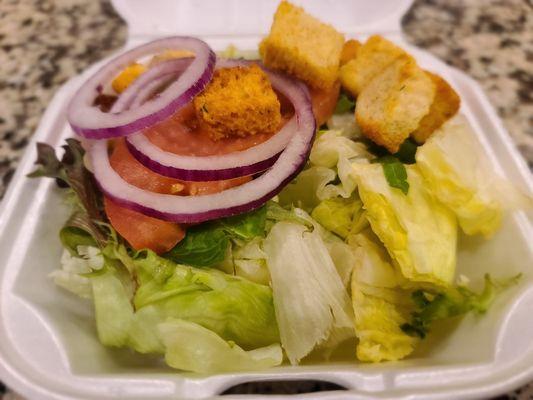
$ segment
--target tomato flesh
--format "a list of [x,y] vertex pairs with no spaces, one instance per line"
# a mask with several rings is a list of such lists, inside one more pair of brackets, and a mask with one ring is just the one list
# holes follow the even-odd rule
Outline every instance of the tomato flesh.
[[121,236],[125,238],[134,249],[150,249],[159,254],[166,252],[173,248],[176,244],[184,238],[185,234],[185,230],[178,224],[172,223],[147,216],[139,212],[124,207],[118,204],[107,197],[104,197],[104,205],[106,214],[112,226]]
[[338,99],[340,91],[340,83],[336,82],[331,88],[327,89],[318,89],[310,88],[311,99],[312,103],[313,111],[316,120],[319,127],[325,123],[331,116],[334,112]]
[[[250,176],[221,181],[199,182],[186,182],[160,175],[147,168],[135,159],[126,146],[124,139],[120,139],[115,142],[110,159],[111,166],[124,180],[133,185],[148,191],[165,194],[190,195],[202,195],[216,193],[232,187],[240,185],[250,180]],[[176,245],[185,236],[185,231],[181,225],[147,216],[137,211],[131,210],[114,202],[110,198],[105,198],[104,202],[106,214],[115,230],[135,249],[149,248],[159,254],[166,252]]]

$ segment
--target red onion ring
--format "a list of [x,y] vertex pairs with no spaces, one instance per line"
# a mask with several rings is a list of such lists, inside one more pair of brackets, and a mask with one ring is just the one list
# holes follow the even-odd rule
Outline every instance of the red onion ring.
[[306,86],[277,74],[284,83],[284,93],[294,106],[298,129],[273,166],[259,177],[242,185],[214,194],[199,196],[177,196],[146,191],[124,181],[110,165],[106,141],[97,141],[89,151],[94,169],[94,176],[102,191],[113,200],[126,207],[157,218],[179,223],[197,223],[243,213],[257,208],[274,196],[301,171],[305,164],[311,148],[316,129],[316,124]]
[[109,112],[114,113],[118,113],[131,108],[137,108],[149,98],[157,87],[168,79],[173,76],[177,79],[190,65],[193,60],[192,56],[184,58],[168,60],[156,65],[141,75],[123,91]]
[[[84,137],[94,139],[101,139],[128,135],[150,126],[167,118],[187,103],[206,86],[212,77],[216,56],[206,43],[198,39],[190,37],[172,37],[157,40],[135,48],[115,58],[90,77],[74,96],[68,108],[68,120],[74,131]],[[119,113],[105,113],[92,105],[95,96],[98,92],[98,87],[114,78],[120,71],[132,62],[148,55],[164,51],[169,49],[178,49],[192,52],[196,55],[190,65],[179,78],[156,98],[134,109],[129,109]]]
[[[141,132],[131,135],[126,139],[128,147],[137,160],[150,169],[161,175],[188,181],[210,181],[228,179],[256,174],[265,170],[272,166],[299,127],[294,116],[280,131],[264,142],[245,150],[232,152],[224,155],[204,156],[184,156],[165,151],[154,144]],[[284,89],[287,85],[287,79],[274,72],[265,70],[273,87],[286,96]],[[216,68],[242,66],[250,65],[250,62],[231,60],[217,60]]]

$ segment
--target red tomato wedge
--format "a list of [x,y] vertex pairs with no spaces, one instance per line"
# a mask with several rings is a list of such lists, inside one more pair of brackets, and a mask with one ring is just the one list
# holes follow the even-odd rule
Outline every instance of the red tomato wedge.
[[112,226],[121,236],[125,238],[134,249],[150,249],[159,254],[166,252],[173,248],[177,243],[183,239],[185,235],[185,231],[180,225],[160,220],[126,208],[119,205],[108,198],[104,196],[104,205],[106,214]]
[[313,111],[319,127],[325,123],[330,118],[334,111],[337,103],[340,91],[340,83],[336,82],[330,89],[318,89],[310,88],[311,99],[312,103]]
[[[131,184],[143,189],[159,193],[182,195],[201,195],[215,193],[248,182],[251,178],[245,177],[228,180],[208,182],[187,182],[162,176],[145,167],[133,157],[127,148],[123,138],[115,141],[110,161],[112,167],[122,178]],[[184,237],[185,231],[180,225],[150,217],[138,212],[122,207],[105,197],[105,211],[112,225],[122,237],[126,239],[134,249],[148,248],[160,254],[169,250]]]

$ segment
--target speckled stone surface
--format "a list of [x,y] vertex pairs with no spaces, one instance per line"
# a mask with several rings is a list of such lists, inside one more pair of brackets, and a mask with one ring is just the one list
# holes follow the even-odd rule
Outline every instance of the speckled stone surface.
[[[120,47],[126,39],[126,27],[106,0],[0,0],[0,198],[2,197],[26,145],[50,99],[61,84],[87,67]],[[409,41],[431,52],[452,65],[465,71],[480,82],[523,155],[533,166],[533,4],[531,0],[417,0],[403,20],[404,33]],[[533,400],[533,387],[527,387],[500,399]],[[256,389],[252,384],[239,391],[249,393]],[[265,392],[279,392],[280,388],[264,387]],[[317,385],[310,385],[311,389],[317,389]]]

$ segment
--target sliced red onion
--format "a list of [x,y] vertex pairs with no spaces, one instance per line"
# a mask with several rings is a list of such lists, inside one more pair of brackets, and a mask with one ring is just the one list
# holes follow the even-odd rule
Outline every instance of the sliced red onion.
[[173,76],[176,80],[191,64],[194,58],[188,57],[186,58],[174,59],[166,61],[156,65],[141,75],[123,91],[109,112],[113,113],[119,113],[125,110],[138,107],[147,100],[157,87]]
[[[157,40],[133,49],[117,57],[96,72],[78,91],[74,96],[68,108],[68,120],[75,132],[84,137],[94,139],[101,139],[128,135],[153,125],[167,118],[187,103],[206,86],[211,79],[216,59],[215,54],[206,43],[198,39],[189,37],[172,37]],[[137,107],[117,113],[105,113],[91,105],[102,82],[108,82],[129,64],[145,56],[156,53],[160,53],[170,49],[179,49],[193,52],[195,56],[189,67],[183,73],[180,77],[156,98]]]
[[179,196],[155,193],[141,189],[123,180],[117,172],[110,165],[106,141],[95,142],[90,151],[95,177],[102,191],[115,201],[129,208],[157,218],[180,223],[196,223],[242,213],[255,209],[280,192],[282,188],[294,178],[304,166],[310,151],[316,128],[315,120],[306,88],[298,83],[287,79],[283,89],[286,97],[291,101],[294,106],[298,129],[292,137],[289,143],[272,167],[267,171],[257,178],[240,186],[228,189],[219,193],[199,196]]
[[[245,150],[233,152],[224,155],[202,156],[185,156],[165,151],[154,144],[141,132],[132,135],[127,138],[127,143],[131,153],[144,165],[159,174],[187,181],[210,181],[228,179],[256,174],[265,170],[272,166],[298,129],[298,124],[294,116],[280,131],[264,142]],[[286,90],[296,84],[280,74],[265,70],[273,87],[287,97]],[[249,65],[249,62],[230,60],[217,60],[216,68]]]

